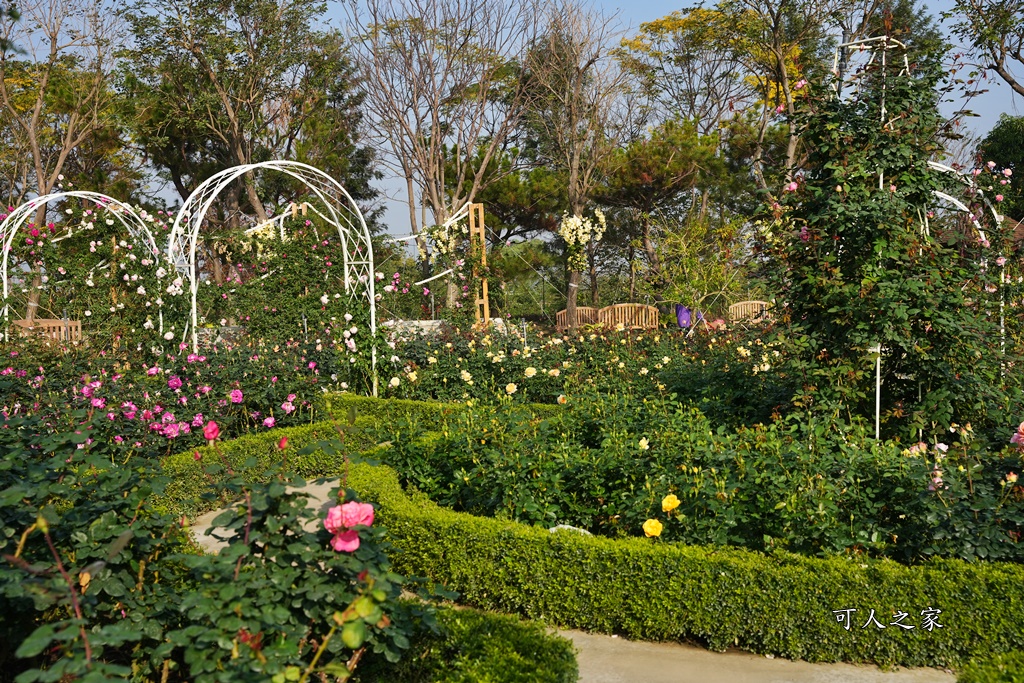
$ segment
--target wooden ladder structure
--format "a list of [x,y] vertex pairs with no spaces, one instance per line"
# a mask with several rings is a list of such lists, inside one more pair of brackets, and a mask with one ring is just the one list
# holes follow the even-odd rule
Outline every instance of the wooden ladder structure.
[[475,325],[485,328],[490,325],[490,313],[489,304],[488,281],[487,277],[480,277],[480,269],[487,267],[486,240],[484,222],[484,205],[480,203],[472,203],[469,209],[469,236],[472,254],[474,258],[473,273],[474,282],[477,282],[475,294]]

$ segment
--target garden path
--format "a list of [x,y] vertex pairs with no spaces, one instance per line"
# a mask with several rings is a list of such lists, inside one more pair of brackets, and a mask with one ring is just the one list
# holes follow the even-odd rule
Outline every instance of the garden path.
[[631,641],[622,638],[578,631],[558,631],[561,635],[572,640],[576,648],[580,674],[579,683],[953,683],[956,677],[952,673],[936,669],[922,668],[883,671],[873,666],[830,663],[812,663],[761,656],[734,650],[723,653],[712,652],[696,646],[676,643],[658,643]]
[[[878,667],[837,663],[812,663],[760,656],[740,651],[712,652],[696,646],[677,643],[658,643],[631,641],[619,637],[566,630],[558,632],[573,642],[577,650],[580,673],[579,683],[954,683],[956,677],[950,672],[928,668],[882,671]],[[203,514],[191,528],[194,539],[207,551],[216,552],[225,544],[204,533],[221,510]],[[335,482],[326,482],[319,484],[310,484],[305,488],[312,500],[325,510],[329,506],[328,497]]]

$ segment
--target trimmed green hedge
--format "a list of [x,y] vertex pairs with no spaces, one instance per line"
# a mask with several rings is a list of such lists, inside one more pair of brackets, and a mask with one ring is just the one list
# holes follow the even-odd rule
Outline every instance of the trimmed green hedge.
[[[378,516],[397,551],[390,554],[397,572],[425,576],[461,593],[460,602],[486,609],[520,614],[550,623],[648,640],[695,639],[718,651],[734,645],[755,652],[814,661],[846,661],[908,666],[958,666],[1024,647],[1024,566],[939,559],[913,568],[885,560],[804,557],[781,552],[771,555],[738,549],[671,545],[642,539],[615,540],[547,530],[504,520],[477,517],[441,508],[421,495],[407,496],[392,469],[358,464],[350,468],[349,485],[378,506]],[[217,446],[234,467],[255,456],[255,477],[278,455],[276,445],[281,436],[289,437],[288,457],[305,477],[336,475],[342,464],[319,451],[299,458],[294,451],[310,443],[334,436],[335,423],[317,424],[250,435]],[[171,504],[192,515],[214,503],[199,499],[202,494],[219,490],[190,452],[165,459],[165,469],[174,480],[168,492]],[[407,415],[427,421],[452,405],[346,397],[332,404],[339,418],[355,405],[358,427]],[[373,448],[368,435],[354,428],[346,434],[353,453]],[[920,612],[928,607],[941,609],[941,628],[922,630]],[[889,625],[887,616],[897,610],[908,611],[912,632]],[[840,627],[832,610],[856,608],[849,631]],[[887,629],[861,628],[873,608]],[[202,460],[215,456],[210,448],[202,448]]]
[[[442,414],[465,409],[466,405],[408,400],[384,399],[347,394],[329,394],[324,397],[327,412],[335,419],[301,426],[245,435],[229,441],[218,442],[216,447],[204,446],[166,457],[162,462],[164,472],[173,480],[166,493],[172,512],[193,518],[220,505],[218,481],[204,471],[212,463],[239,469],[252,457],[257,465],[246,473],[255,480],[273,463],[281,459],[281,453],[277,446],[282,436],[288,439],[284,455],[298,475],[308,478],[338,475],[343,465],[339,458],[319,451],[301,456],[296,453],[314,442],[338,437],[338,426],[345,428],[345,445],[348,453],[367,455],[378,445],[372,438],[371,430],[376,424],[406,420],[431,428],[437,425]],[[530,405],[537,415],[547,415],[562,409],[559,405]],[[350,429],[348,422],[353,410],[356,420]],[[428,439],[431,432],[424,430],[423,436]]]
[[[343,464],[340,458],[320,451],[301,456],[296,453],[309,444],[338,437],[337,425],[348,427],[347,423],[319,422],[310,425],[274,430],[262,433],[245,435],[236,439],[169,456],[162,460],[163,472],[172,479],[165,494],[173,513],[194,517],[217,507],[221,502],[219,480],[205,471],[212,463],[240,470],[249,459],[255,460],[255,467],[246,469],[246,476],[255,481],[273,463],[287,458],[295,472],[304,477],[311,478],[334,475],[340,472]],[[372,449],[376,444],[372,443],[363,429],[374,424],[371,418],[357,417],[355,424],[345,431],[345,441],[350,453],[359,453]],[[281,438],[287,438],[287,447],[283,453],[277,446]]]
[[440,609],[437,615],[439,623],[446,632],[444,636],[425,638],[413,643],[409,653],[394,665],[371,659],[357,669],[357,681],[372,681],[412,683],[577,683],[578,669],[572,642],[549,632],[539,623],[521,621],[515,617],[464,609]]
[[[649,640],[697,639],[716,651],[735,646],[755,652],[811,661],[846,661],[908,666],[959,666],[970,660],[1024,647],[1024,567],[1008,564],[975,564],[945,559],[910,568],[888,560],[820,559],[781,553],[769,556],[747,550],[673,546],[641,539],[615,540],[547,530],[508,521],[477,517],[440,508],[422,496],[407,497],[390,468],[359,465],[350,470],[349,485],[378,506],[378,516],[396,550],[390,556],[397,572],[425,576],[460,593],[460,602],[485,609],[518,614],[555,624]],[[872,608],[885,624],[896,609],[909,613],[914,630],[861,628]],[[928,632],[921,627],[920,610],[941,608],[940,627]],[[832,610],[857,608],[850,631],[840,627]]]
[[[436,426],[441,415],[460,411],[466,408],[466,403],[449,403],[400,399],[387,399],[349,394],[329,394],[325,396],[326,411],[336,418],[344,417],[350,408],[355,408],[358,414],[379,421],[393,422],[399,419],[426,423],[432,427]],[[549,404],[527,404],[527,408],[540,418],[556,414],[564,409],[560,406]]]
[[1024,652],[1019,651],[997,656],[987,661],[970,664],[958,677],[957,683],[1024,683]]

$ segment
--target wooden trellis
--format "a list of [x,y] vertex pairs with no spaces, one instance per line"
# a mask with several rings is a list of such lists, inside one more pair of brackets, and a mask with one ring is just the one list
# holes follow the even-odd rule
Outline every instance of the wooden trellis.
[[475,300],[475,321],[478,326],[486,327],[490,325],[490,318],[488,284],[488,279],[480,275],[482,269],[486,269],[487,263],[484,218],[484,205],[480,203],[474,203],[469,206],[469,233],[471,252],[474,257],[473,278],[476,283]]

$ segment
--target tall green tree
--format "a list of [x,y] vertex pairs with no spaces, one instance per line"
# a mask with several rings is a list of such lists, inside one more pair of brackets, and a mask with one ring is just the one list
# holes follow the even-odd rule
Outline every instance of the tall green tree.
[[[710,187],[723,180],[724,165],[716,153],[719,146],[717,135],[701,135],[695,122],[668,120],[618,151],[599,194],[602,203],[623,208],[632,214],[637,231],[631,237],[639,246],[646,258],[647,276],[656,301],[665,301],[666,286],[670,285],[662,264],[662,253],[656,245],[664,235],[657,228],[671,226],[683,233],[688,219],[699,225],[708,221],[710,210]],[[682,216],[680,221],[665,220],[669,215]],[[681,233],[680,238],[685,241],[689,236]]]
[[[358,198],[371,198],[372,153],[360,144],[360,98],[341,34],[326,27],[325,5],[315,0],[264,0],[216,2],[212,0],[139,0],[123,12],[132,27],[135,44],[123,54],[123,85],[135,106],[136,134],[145,154],[168,177],[183,200],[207,176],[226,167],[279,158],[303,160],[332,174]],[[266,204],[293,199],[279,179],[262,182],[247,176],[243,184],[229,192],[225,213],[249,212],[261,221],[267,218]]]
[[[524,128],[533,143],[530,152],[538,163],[548,166],[564,177],[569,220],[585,222],[584,214],[590,209],[607,167],[624,136],[628,119],[624,99],[628,75],[611,56],[612,31],[607,18],[584,7],[574,0],[565,0],[550,7],[544,34],[529,52],[523,75],[530,102],[524,121]],[[581,256],[590,263],[592,296],[596,299],[595,240],[590,239],[582,244],[567,244],[568,263],[567,312],[570,329],[576,328],[576,307],[581,276]],[[576,249],[585,249],[585,255],[571,253]]]

